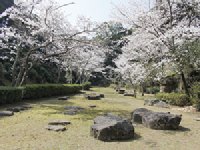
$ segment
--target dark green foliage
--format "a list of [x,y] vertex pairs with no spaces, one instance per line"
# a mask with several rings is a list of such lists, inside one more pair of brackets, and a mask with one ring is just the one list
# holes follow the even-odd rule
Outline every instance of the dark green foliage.
[[89,82],[85,82],[87,83],[82,84],[83,90],[90,90],[91,86],[91,83]]
[[47,97],[56,96],[66,95],[70,94],[74,94],[79,93],[82,87],[81,85],[73,85],[51,84],[34,84],[32,85],[26,85],[24,89],[24,92],[23,99],[35,99]]
[[5,87],[0,87],[0,104],[6,104],[11,103],[18,102],[22,100],[22,94],[23,88],[19,88]]
[[183,107],[181,106],[186,106],[191,105],[191,103],[190,99],[186,94],[178,93],[158,93],[157,95],[156,93],[156,98],[158,99],[167,101],[169,104],[179,106]]
[[193,101],[193,102],[195,105],[198,111],[200,111],[200,82],[195,82],[192,86],[191,90]]
[[156,87],[152,87],[146,88],[146,89],[145,93],[150,94],[155,94],[159,92],[160,91],[160,87],[154,86]]

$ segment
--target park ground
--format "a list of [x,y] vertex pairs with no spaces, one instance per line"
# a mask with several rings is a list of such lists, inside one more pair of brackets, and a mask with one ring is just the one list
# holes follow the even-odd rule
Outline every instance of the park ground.
[[[100,101],[89,101],[84,98],[82,93],[71,97],[71,99],[67,101],[58,101],[57,98],[52,98],[35,101],[26,102],[34,107],[30,110],[18,113],[11,117],[4,118],[0,118],[0,150],[170,150],[198,150],[200,146],[199,140],[200,136],[200,122],[195,121],[194,118],[199,116],[199,113],[187,113],[172,109],[143,106],[145,97],[146,98],[152,97],[152,95],[147,95],[144,97],[138,97],[137,99],[116,94],[114,90],[110,88],[94,88],[89,92],[97,92],[105,94],[105,98]],[[93,123],[93,119],[97,116],[109,112],[130,118],[130,114],[134,109],[144,107],[156,111],[169,112],[177,114],[182,114],[183,116],[180,129],[177,131],[165,131],[153,130],[146,128],[141,125],[137,125],[135,128],[135,139],[121,142],[113,141],[115,142],[105,142],[99,141],[90,136],[90,127]],[[67,130],[64,132],[57,132],[49,131],[45,129],[49,121],[55,120],[57,119],[62,119],[71,121],[72,124],[67,126]],[[70,105],[80,106],[86,108],[86,110],[76,115],[72,116],[64,115],[64,107]],[[88,105],[96,105],[98,108],[89,108]],[[1,109],[2,110],[9,106],[2,106]]]

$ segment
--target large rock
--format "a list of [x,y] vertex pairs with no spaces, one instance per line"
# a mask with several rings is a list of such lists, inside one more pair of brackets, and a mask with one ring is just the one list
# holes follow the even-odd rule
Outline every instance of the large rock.
[[125,140],[132,139],[134,136],[134,128],[132,124],[126,119],[120,118],[122,117],[115,116],[111,114],[108,114],[104,116],[99,116],[94,119],[94,125],[91,126],[91,135],[98,139],[99,140],[104,141],[121,140]]
[[13,116],[14,114],[14,112],[12,111],[1,111],[0,114],[1,117],[8,116]]
[[152,112],[150,113],[145,113],[147,114],[143,115],[142,120],[143,125],[149,128],[159,130],[174,130],[178,129],[179,125],[181,121],[182,117],[181,115],[175,115],[168,113],[156,112]]
[[132,122],[136,123],[140,123],[141,125],[142,121],[142,117],[146,114],[151,112],[153,112],[145,108],[139,108],[135,110],[131,113],[131,118]]

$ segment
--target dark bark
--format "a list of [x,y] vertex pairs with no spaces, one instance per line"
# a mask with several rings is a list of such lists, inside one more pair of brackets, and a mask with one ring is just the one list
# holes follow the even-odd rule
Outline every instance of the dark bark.
[[189,96],[190,96],[190,93],[188,87],[187,80],[186,82],[185,76],[183,72],[181,72],[181,77],[183,84],[184,89],[186,94]]

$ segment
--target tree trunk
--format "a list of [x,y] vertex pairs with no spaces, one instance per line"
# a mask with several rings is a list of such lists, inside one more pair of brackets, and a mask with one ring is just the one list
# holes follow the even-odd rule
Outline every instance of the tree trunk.
[[15,86],[16,82],[17,66],[17,64],[19,60],[20,55],[20,51],[21,50],[17,49],[17,53],[12,67],[12,86]]
[[185,92],[189,97],[190,95],[190,94],[187,83],[185,77],[184,73],[182,71],[181,73],[181,77],[183,84]]
[[56,83],[59,83],[61,74],[61,70],[59,66],[58,67],[58,74],[57,78]]

